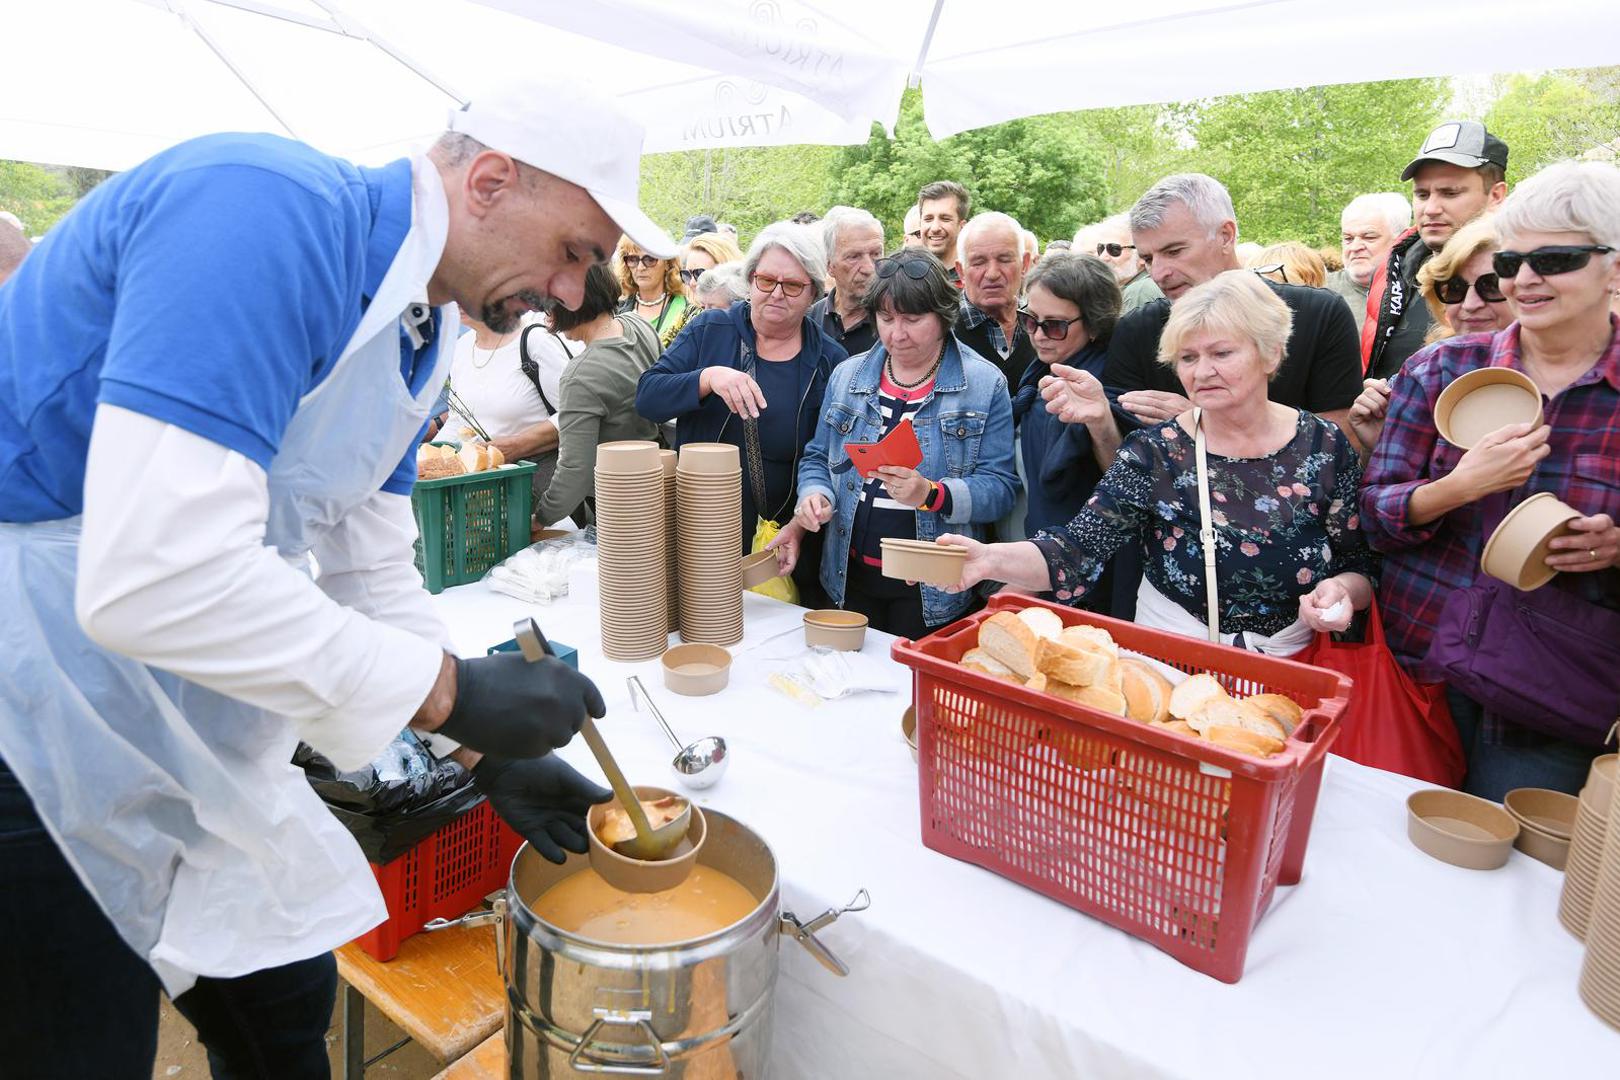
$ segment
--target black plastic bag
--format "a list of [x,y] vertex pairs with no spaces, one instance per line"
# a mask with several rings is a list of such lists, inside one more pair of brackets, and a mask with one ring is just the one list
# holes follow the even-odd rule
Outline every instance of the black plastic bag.
[[369,861],[382,865],[402,855],[423,838],[477,806],[485,798],[473,787],[470,773],[454,760],[435,758],[409,730],[405,730],[370,764],[356,771],[339,772],[329,759],[301,742],[292,761],[303,770],[311,786],[355,838]]

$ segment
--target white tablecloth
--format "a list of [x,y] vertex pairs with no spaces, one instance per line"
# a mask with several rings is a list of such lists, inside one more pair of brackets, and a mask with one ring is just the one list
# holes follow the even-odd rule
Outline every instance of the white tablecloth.
[[[1453,868],[1421,854],[1407,841],[1404,799],[1417,783],[1336,758],[1329,761],[1301,884],[1281,889],[1254,933],[1242,982],[1230,986],[1186,968],[1157,949],[987,871],[932,852],[921,841],[915,768],[898,727],[910,694],[864,694],[812,708],[768,687],[766,677],[802,648],[801,610],[749,594],[746,627],[725,693],[688,699],[663,690],[657,660],[628,666],[601,657],[593,582],[577,575],[570,597],[534,608],[476,584],[445,591],[436,602],[463,656],[508,638],[513,619],[532,614],[551,639],[573,646],[607,700],[608,716],[598,725],[633,782],[668,783],[671,748],[650,717],[631,709],[625,676],[638,673],[669,721],[686,740],[722,734],[735,756],[724,781],[695,799],[748,823],[769,841],[780,863],[785,907],[807,917],[869,889],[872,907],[821,932],[853,971],[839,980],[789,941],[783,941],[771,1075],[789,1080],[1177,1077],[1189,1078],[1615,1077],[1620,1036],[1593,1017],[1576,996],[1582,948],[1555,920],[1562,875],[1516,852],[1505,869],[1486,873]],[[575,744],[562,753],[586,774],[601,777],[585,747]],[[863,652],[887,661],[891,638],[872,632]]]

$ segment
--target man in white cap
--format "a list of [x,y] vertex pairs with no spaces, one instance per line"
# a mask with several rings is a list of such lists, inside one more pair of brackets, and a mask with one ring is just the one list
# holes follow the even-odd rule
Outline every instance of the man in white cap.
[[329,950],[376,925],[386,914],[361,852],[288,762],[300,738],[347,770],[366,765],[408,724],[464,763],[495,809],[549,859],[585,849],[583,811],[610,795],[550,754],[604,707],[594,685],[555,659],[455,658],[413,565],[415,446],[445,375],[457,304],[497,331],[549,300],[579,304],[587,268],[606,259],[623,231],[648,253],[670,258],[676,247],[636,206],[642,130],[604,99],[573,86],[533,85],[471,103],[426,156],[365,169],[270,135],[213,135],[181,144],[102,184],[37,245],[0,293],[0,724],[0,1026],[10,1075],[149,1078],[161,987],[198,1029],[216,1076],[323,1077],[336,971]]

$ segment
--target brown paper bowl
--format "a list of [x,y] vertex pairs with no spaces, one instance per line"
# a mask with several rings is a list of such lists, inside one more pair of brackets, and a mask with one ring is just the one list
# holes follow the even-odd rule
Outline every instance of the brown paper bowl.
[[1538,427],[1542,421],[1542,402],[1539,388],[1529,376],[1514,368],[1488,367],[1468,372],[1452,381],[1436,399],[1433,416],[1436,429],[1451,444],[1463,450],[1472,449],[1487,435],[1509,425],[1532,422]]
[[666,688],[676,693],[688,696],[704,696],[716,693],[727,686],[732,658],[726,649],[711,644],[684,644],[670,649],[662,655],[661,664]]
[[1519,823],[1498,804],[1448,789],[1428,789],[1413,793],[1407,801],[1409,839],[1421,850],[1437,859],[1465,869],[1489,870],[1501,867],[1507,860],[1520,831]]
[[663,468],[663,475],[666,480],[674,476],[677,468],[678,456],[676,451],[662,448],[659,452],[660,461]]
[[660,469],[659,448],[653,441],[626,440],[598,444],[595,471],[608,476],[641,475],[651,472],[658,473]]
[[740,455],[737,447],[727,443],[689,443],[679,449],[678,472],[722,476],[740,474]]
[[1546,564],[1550,541],[1569,532],[1567,522],[1582,515],[1549,493],[1542,492],[1531,496],[1506,515],[1487,541],[1481,556],[1481,567],[1484,572],[1523,591],[1529,591],[1546,584],[1559,572]]
[[782,575],[779,570],[775,551],[762,551],[745,556],[741,561],[741,582],[743,590],[752,589]]
[[1556,870],[1562,871],[1566,869],[1572,841],[1566,837],[1558,837],[1520,822],[1521,828],[1519,835],[1514,844],[1516,849]]
[[965,549],[945,546],[929,542],[884,538],[881,542],[883,576],[901,580],[923,582],[937,586],[955,586],[960,584],[966,557]]
[[914,762],[918,761],[919,757],[916,729],[916,713],[914,705],[907,708],[902,718],[901,725],[902,734],[909,747]]
[[[591,807],[587,815],[590,866],[611,886],[625,892],[640,893],[660,892],[679,886],[691,872],[706,838],[706,821],[700,807],[692,802],[690,823],[686,840],[678,847],[673,858],[656,861],[636,860],[620,854],[602,842],[597,831],[607,808],[617,805],[617,799]],[[642,801],[651,801],[672,795],[691,801],[686,795],[656,786],[636,785],[632,789]]]
[[865,615],[855,612],[837,609],[828,609],[807,612],[803,617],[806,645],[812,647],[824,647],[841,651],[857,651],[862,648],[869,620]]
[[1522,826],[1568,841],[1572,835],[1579,804],[1578,798],[1559,791],[1537,788],[1520,788],[1509,791],[1504,798],[1504,806]]
[[1582,793],[1594,812],[1601,818],[1609,818],[1615,790],[1620,778],[1620,754],[1606,754],[1595,759],[1589,771],[1588,779]]

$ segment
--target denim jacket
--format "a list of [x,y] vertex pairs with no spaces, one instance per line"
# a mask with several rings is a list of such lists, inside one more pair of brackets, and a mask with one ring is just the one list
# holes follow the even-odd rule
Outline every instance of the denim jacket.
[[[947,531],[982,539],[986,527],[1011,510],[1018,486],[1014,463],[1011,405],[1005,379],[997,368],[949,336],[933,391],[912,418],[924,459],[918,471],[948,488],[951,499],[949,516],[923,511],[916,513],[916,538],[930,541]],[[877,391],[887,352],[880,343],[868,352],[846,360],[835,369],[829,381],[819,423],[806,448],[798,476],[799,498],[818,492],[834,507],[833,519],[826,525],[820,577],[832,603],[843,606],[848,573],[852,527],[862,481],[853,468],[834,474],[834,468],[847,460],[844,443],[878,440],[882,427]],[[973,599],[971,592],[951,594],[925,584],[921,586],[924,621],[934,627],[951,621],[966,611]]]

